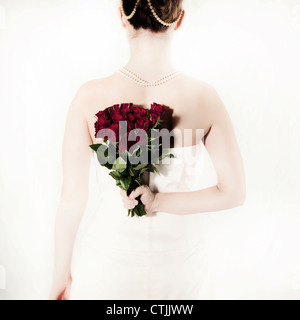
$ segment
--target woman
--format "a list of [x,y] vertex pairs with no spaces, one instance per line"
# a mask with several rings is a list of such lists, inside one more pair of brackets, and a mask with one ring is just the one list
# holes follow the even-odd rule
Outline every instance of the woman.
[[[121,2],[120,11],[122,25],[126,30],[131,50],[131,55],[127,65],[110,76],[85,83],[78,91],[69,109],[63,145],[63,183],[60,203],[56,221],[56,253],[54,278],[50,299],[205,299],[210,288],[204,285],[210,275],[206,263],[207,253],[201,237],[201,214],[231,208],[244,204],[245,195],[245,180],[242,160],[230,118],[215,89],[209,84],[174,69],[169,58],[172,37],[181,26],[184,16],[181,0],[127,0]],[[131,102],[147,109],[154,101],[168,106],[171,112],[163,125],[176,132],[171,151],[181,160],[183,153],[194,159],[195,151],[199,151],[197,161],[176,163],[172,161],[160,168],[161,175],[150,174],[144,184],[133,191],[130,197],[120,191],[106,170],[98,164],[97,169],[100,190],[99,197],[99,210],[81,244],[80,256],[75,267],[71,270],[73,244],[88,198],[89,172],[91,158],[94,154],[89,145],[97,143],[94,130],[95,114],[111,105]],[[137,204],[136,196],[140,196],[148,215],[132,218],[125,213]],[[180,139],[187,128],[192,133]],[[202,166],[198,171],[200,162]]]

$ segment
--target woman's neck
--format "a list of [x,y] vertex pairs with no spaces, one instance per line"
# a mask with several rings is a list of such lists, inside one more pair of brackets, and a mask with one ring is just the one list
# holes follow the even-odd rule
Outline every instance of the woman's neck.
[[125,67],[136,74],[143,79],[150,81],[153,81],[162,76],[166,74],[174,71],[175,69],[170,60],[171,39],[170,35],[164,34],[152,34],[148,32],[143,33],[145,34],[139,34],[139,36],[135,38],[130,38],[130,49],[131,53],[130,58]]

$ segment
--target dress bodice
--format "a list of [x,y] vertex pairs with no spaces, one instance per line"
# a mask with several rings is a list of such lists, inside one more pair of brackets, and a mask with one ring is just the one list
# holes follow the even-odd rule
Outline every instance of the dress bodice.
[[[150,173],[149,183],[149,187],[155,191],[160,192],[164,192],[193,191],[211,186],[217,184],[217,179],[213,165],[209,155],[202,141],[196,145],[182,147],[165,149],[166,153],[171,153],[175,155],[175,158],[165,158],[162,164],[156,166],[161,174],[154,173]],[[118,189],[115,185],[115,180],[108,174],[109,170],[99,164],[96,153],[94,151],[93,156],[96,168],[98,185],[101,193],[110,193],[112,189],[108,186],[113,186]]]
[[176,148],[170,148],[166,149],[166,153],[173,153],[176,158],[165,158],[162,164],[157,167],[160,173],[160,175],[152,173],[150,175],[149,187],[153,189],[157,192],[167,192],[194,191],[211,186],[216,184],[216,177],[213,165],[209,155],[202,141],[196,145]]
[[[108,247],[132,251],[144,251],[151,246],[151,249],[158,251],[171,250],[179,250],[193,246],[200,242],[201,232],[199,232],[201,225],[201,214],[186,214],[182,215],[158,212],[140,217],[136,216],[132,217],[127,216],[127,211],[124,207],[120,193],[120,188],[116,186],[115,180],[109,174],[109,170],[99,164],[96,153],[94,151],[94,162],[96,167],[97,181],[99,189],[98,197],[99,207],[96,217],[91,226],[90,234],[94,237],[98,237],[100,242],[104,242]],[[165,149],[176,156],[173,158],[165,158],[161,164],[157,166],[160,174],[154,173],[150,173],[149,178],[149,186],[152,191],[159,192],[173,192],[194,191],[215,185],[217,181],[213,165],[206,149],[202,141],[198,144],[193,146]]]

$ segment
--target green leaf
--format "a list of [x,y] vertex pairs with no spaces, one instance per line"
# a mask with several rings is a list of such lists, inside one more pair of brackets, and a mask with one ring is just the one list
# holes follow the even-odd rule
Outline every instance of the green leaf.
[[141,182],[145,171],[148,171],[148,167],[143,169],[139,172],[138,178]]
[[140,170],[148,166],[148,164],[141,164],[143,163],[140,164],[135,167],[134,166],[134,170]]
[[[114,158],[113,156],[109,154],[108,149],[108,147],[106,145],[100,144],[97,149],[97,158],[100,164],[105,167],[111,170],[112,166],[111,162],[112,162]],[[100,146],[104,146],[104,152],[98,152],[98,150]],[[111,158],[109,157],[113,157],[112,160],[108,160]]]
[[[104,154],[107,158],[109,163],[112,164],[116,159],[116,151],[117,151],[114,145],[112,143],[110,146],[109,144],[107,148],[104,153]],[[111,166],[112,168],[112,165]]]
[[138,149],[139,151],[140,145],[137,145],[139,146],[135,146],[137,147],[135,148],[130,152],[128,152],[129,155],[133,155],[133,154],[137,153]]
[[175,158],[177,157],[173,154],[166,154],[168,155],[164,155],[160,156],[160,160],[164,159],[165,158]]
[[147,167],[141,169],[139,173],[142,174],[146,171],[148,170],[148,164]]
[[122,187],[122,186],[119,180],[117,181],[116,182],[116,186],[120,187],[121,189]]
[[117,171],[113,171],[108,174],[113,177],[115,180],[119,180],[121,176],[119,172]]
[[127,167],[127,163],[126,162],[122,157],[118,157],[112,167],[114,171],[115,170],[121,172],[125,171]]
[[157,144],[159,145],[154,144],[151,144],[147,146],[152,149],[157,148],[157,149],[163,145],[161,144]]
[[[105,160],[107,160],[105,156],[105,153],[107,153],[107,148],[108,150],[107,146],[105,146],[103,154],[102,152],[98,152],[97,151],[97,156],[98,160],[102,165],[108,161]],[[97,150],[98,151],[99,147]]]
[[153,128],[154,129],[161,123],[160,118],[161,117],[159,117]]
[[149,172],[156,173],[160,175],[159,171],[154,164],[151,164],[148,170]]
[[120,183],[122,187],[124,190],[128,190],[128,187],[129,189],[131,183],[131,179],[125,177],[121,177],[120,179]]
[[173,154],[167,154],[169,155],[165,155],[165,157],[171,158],[175,158],[175,155]]
[[135,179],[135,182],[139,185],[141,185],[140,181],[137,179]]
[[140,204],[140,203],[133,209],[134,213],[135,213],[139,216],[142,216],[147,214],[147,213],[144,208],[143,204]]
[[158,174],[159,176],[160,174],[160,173],[158,169],[154,166],[153,165],[154,169],[153,167],[154,172]]
[[103,144],[93,144],[89,146],[91,147],[90,148],[96,152],[97,152],[98,148]]
[[128,169],[130,176],[134,177],[136,174],[131,166],[130,168],[129,166],[129,171]]
[[156,168],[154,164],[150,164],[148,170],[148,171],[153,173],[154,172],[156,171]]
[[150,135],[148,138],[148,142],[152,141],[159,140],[159,136],[151,137]]
[[103,166],[110,170],[112,169],[112,164],[108,163],[105,164],[101,166]]

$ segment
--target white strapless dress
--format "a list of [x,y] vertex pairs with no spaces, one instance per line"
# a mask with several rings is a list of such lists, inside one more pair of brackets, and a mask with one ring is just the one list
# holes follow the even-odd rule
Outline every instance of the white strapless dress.
[[[132,217],[127,216],[127,211],[123,206],[119,188],[115,184],[115,180],[108,175],[109,171],[98,163],[96,152],[93,158],[96,164],[99,189],[99,209],[83,238],[80,245],[79,257],[76,264],[72,268],[73,281],[71,290],[70,299],[141,300],[168,299],[183,300],[190,299],[195,300],[209,298],[210,286],[210,276],[207,261],[208,254],[202,231],[202,213],[181,215],[161,212],[140,217],[136,216]],[[174,148],[168,149],[177,157],[173,159],[164,159],[169,163],[164,163],[159,166],[160,175],[151,173],[149,179],[149,186],[153,191],[164,192],[176,192],[193,191],[216,185],[217,179],[214,168],[208,153],[202,141],[193,146]]]

